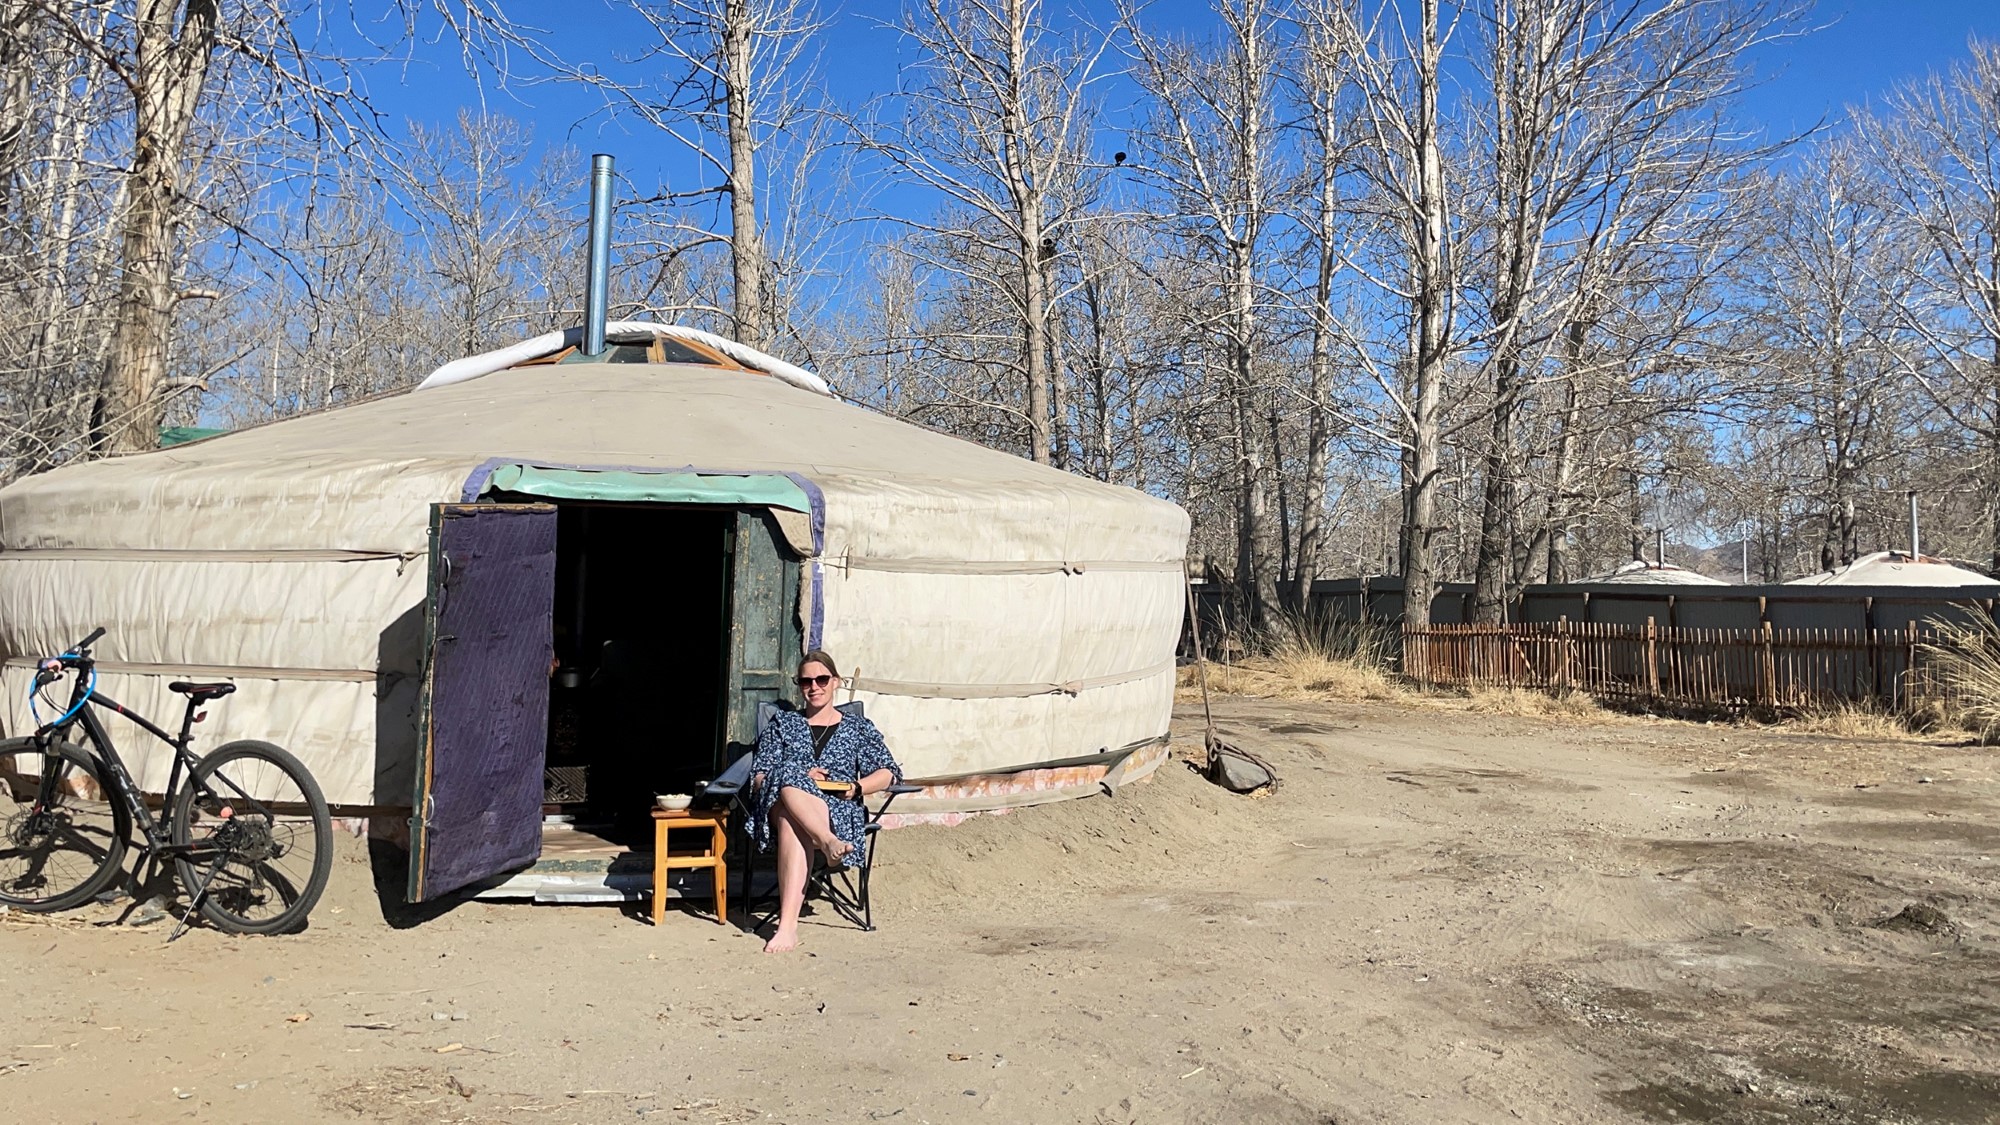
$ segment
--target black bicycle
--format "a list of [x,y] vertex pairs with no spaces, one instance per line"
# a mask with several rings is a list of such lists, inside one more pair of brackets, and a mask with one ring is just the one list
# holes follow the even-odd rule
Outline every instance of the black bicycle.
[[[29,702],[68,674],[74,677],[67,707],[29,736],[0,744],[0,903],[42,913],[77,907],[100,895],[120,875],[134,822],[144,840],[134,879],[151,864],[170,861],[189,902],[176,937],[197,911],[220,929],[250,934],[288,933],[302,926],[329,881],[333,848],[329,808],[316,781],[291,753],[263,741],[232,741],[203,756],[190,751],[192,726],[207,716],[201,706],[236,691],[233,683],[173,682],[168,688],[187,697],[187,708],[178,738],[96,690],[96,669],[89,649],[106,631],[100,627],[68,652],[39,662]],[[97,709],[117,713],[172,747],[174,754],[157,820],[114,746]],[[79,725],[94,754],[67,740]]]

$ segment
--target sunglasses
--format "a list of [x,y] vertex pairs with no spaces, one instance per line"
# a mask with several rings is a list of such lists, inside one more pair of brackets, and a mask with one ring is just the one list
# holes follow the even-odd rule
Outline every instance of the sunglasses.
[[802,676],[797,678],[796,682],[799,687],[826,687],[834,681],[836,677],[829,675],[814,676]]

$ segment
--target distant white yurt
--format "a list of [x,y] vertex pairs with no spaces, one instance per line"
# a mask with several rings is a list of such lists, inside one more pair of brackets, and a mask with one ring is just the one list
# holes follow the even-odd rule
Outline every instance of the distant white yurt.
[[1609,584],[1718,586],[1728,584],[1692,570],[1671,564],[1657,563],[1641,560],[1632,560],[1618,567],[1610,573],[1584,580],[1591,583]]
[[1994,585],[1994,580],[1986,575],[1933,558],[1896,551],[1884,551],[1862,556],[1840,568],[1791,580],[1786,585],[1951,587]]
[[[1165,758],[1189,519],[1177,505],[953,439],[838,400],[809,374],[712,336],[645,324],[611,324],[605,353],[582,356],[576,330],[445,367],[423,388],[154,452],[63,467],[0,489],[0,722],[9,736],[33,729],[26,702],[33,661],[104,625],[100,691],[152,717],[178,715],[173,678],[230,678],[239,692],[211,706],[202,741],[265,738],[294,750],[336,805],[413,818],[418,897],[430,897],[534,858],[545,814],[575,804],[641,817],[656,792],[683,790],[715,775],[754,740],[758,704],[789,695],[801,651],[827,648],[848,680],[839,698],[863,702],[910,776],[931,786],[897,811],[943,816],[1095,791],[1108,770],[1137,777]],[[133,743],[131,757],[148,789],[164,785],[166,756]]]

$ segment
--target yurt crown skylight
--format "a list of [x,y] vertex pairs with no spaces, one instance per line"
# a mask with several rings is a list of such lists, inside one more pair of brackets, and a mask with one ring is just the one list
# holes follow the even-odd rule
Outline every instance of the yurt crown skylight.
[[730,339],[695,328],[642,321],[613,321],[605,327],[606,350],[596,356],[587,356],[582,348],[584,329],[580,327],[544,334],[500,349],[455,360],[436,369],[417,386],[418,391],[454,384],[507,369],[549,363],[691,364],[727,367],[768,375],[787,384],[832,397],[833,391],[822,378],[793,364]]

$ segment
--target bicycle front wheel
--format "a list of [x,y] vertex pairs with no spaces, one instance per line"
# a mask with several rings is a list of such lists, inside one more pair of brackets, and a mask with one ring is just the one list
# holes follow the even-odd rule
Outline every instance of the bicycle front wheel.
[[327,885],[332,861],[332,829],[329,808],[315,780],[292,754],[268,742],[242,741],[225,744],[202,758],[174,800],[171,831],[178,879],[203,916],[218,927],[234,933],[277,934],[300,929]]
[[[72,744],[55,742],[44,755],[29,738],[0,742],[0,903],[36,912],[51,912],[80,906],[98,894],[118,875],[130,832],[130,812],[107,780],[107,771],[96,756]],[[32,757],[40,764],[28,769],[25,762]]]

